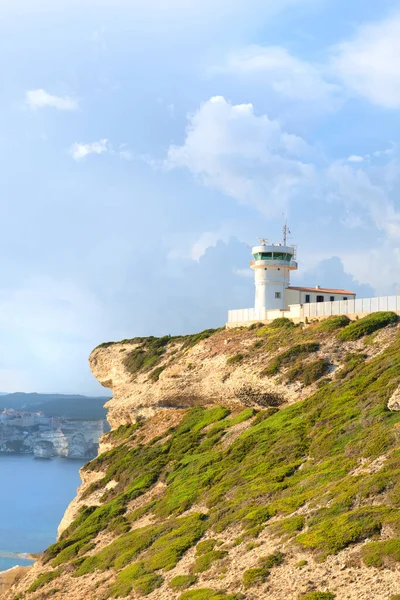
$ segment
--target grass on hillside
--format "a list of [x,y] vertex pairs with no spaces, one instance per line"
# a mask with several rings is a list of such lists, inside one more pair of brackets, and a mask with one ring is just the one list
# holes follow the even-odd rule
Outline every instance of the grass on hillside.
[[346,341],[357,340],[364,336],[369,335],[382,328],[392,324],[396,324],[398,321],[398,316],[393,312],[376,312],[378,313],[373,313],[359,320],[353,321],[346,327],[339,332],[338,337],[341,341]]
[[306,356],[319,350],[320,346],[318,342],[307,342],[309,343],[296,344],[280,354],[273,359],[266,368],[264,368],[260,374],[261,377],[275,375],[280,372],[281,367],[290,365],[300,357]]

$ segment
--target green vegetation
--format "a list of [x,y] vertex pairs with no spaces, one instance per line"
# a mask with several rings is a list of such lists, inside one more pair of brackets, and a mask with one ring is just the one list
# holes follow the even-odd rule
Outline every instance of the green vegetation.
[[194,585],[197,581],[197,576],[193,575],[180,575],[173,578],[169,583],[169,587],[175,591],[181,591],[186,589]]
[[283,537],[286,533],[289,536],[293,536],[303,529],[305,521],[304,517],[300,515],[295,516],[281,519],[269,526],[270,530],[274,533]]
[[363,353],[359,353],[348,353],[345,357],[343,367],[334,375],[338,379],[342,379],[346,378],[348,374],[353,372],[359,365],[363,364],[368,357],[368,355]]
[[397,323],[398,317],[394,312],[378,312],[377,313],[373,313],[359,320],[353,322],[339,332],[338,338],[343,341],[357,340],[378,330],[389,325]]
[[319,343],[313,342],[307,342],[309,343],[296,344],[274,358],[270,363],[260,374],[260,376],[271,376],[279,373],[281,367],[289,365],[295,361],[300,357],[318,351],[320,347]]
[[323,332],[328,332],[343,328],[349,324],[351,320],[347,316],[343,315],[338,315],[336,316],[332,316],[320,322],[321,323],[317,326],[317,330]]
[[284,318],[278,318],[271,322],[268,326],[271,329],[280,329],[284,328],[285,329],[289,328],[294,328],[295,326],[294,322],[292,320],[282,317]]
[[270,574],[270,570],[265,567],[259,567],[257,568],[252,568],[245,571],[243,577],[243,583],[246,588],[252,587],[256,585],[259,585],[265,582]]
[[209,589],[197,589],[199,590],[188,591],[179,596],[178,600],[240,600],[244,599],[243,594],[231,594],[227,595],[225,592]]
[[54,571],[50,571],[42,574],[38,576],[38,577],[31,585],[28,589],[28,593],[34,592],[55,579],[61,575],[61,570],[56,570]]
[[165,336],[161,338],[147,338],[134,349],[127,353],[123,361],[126,368],[132,375],[136,375],[140,371],[145,372],[150,370],[155,367],[165,353],[167,346],[171,340],[171,336]]
[[336,596],[332,593],[328,592],[321,592],[317,591],[315,592],[310,592],[300,596],[298,600],[334,600]]
[[149,377],[152,381],[156,382],[158,381],[161,374],[165,369],[165,366],[159,366],[161,367],[157,367],[150,373]]
[[226,363],[227,365],[231,366],[236,365],[242,362],[244,358],[244,356],[242,353],[238,353],[236,354],[231,356],[227,358]]
[[244,572],[243,579],[243,583],[246,589],[247,588],[264,583],[268,577],[272,568],[281,564],[284,559],[284,555],[279,551],[267,556],[262,558],[258,560],[259,567],[249,569]]
[[322,378],[330,370],[330,363],[326,359],[322,358],[307,363],[301,362],[296,365],[286,373],[285,378],[288,382],[298,381],[302,383],[306,386],[308,386]]
[[364,563],[368,566],[379,567],[383,566],[386,563],[396,563],[400,562],[400,538],[368,543],[361,550]]
[[205,553],[198,557],[195,561],[190,570],[194,573],[201,573],[206,571],[212,566],[214,562],[218,561],[226,557],[228,553],[227,551],[212,550]]
[[300,560],[296,565],[295,564],[296,568],[302,568],[302,567],[307,565],[308,563],[308,561],[303,559],[304,560]]
[[[181,352],[186,351],[202,341],[208,338],[219,330],[209,329],[200,333],[183,336],[166,336],[159,338],[153,336],[147,337],[140,337],[129,340],[123,340],[123,343],[132,343],[137,344],[136,348],[126,353],[123,361],[126,368],[132,376],[136,376],[140,372],[144,373],[153,370],[149,378],[156,382],[163,369],[163,368],[154,369],[163,358],[167,350],[168,345],[172,343],[180,345],[179,350]],[[99,347],[108,347],[114,343],[105,343]]]
[[218,540],[214,539],[206,539],[206,540],[199,542],[196,547],[196,556],[200,556],[210,552],[213,550]]

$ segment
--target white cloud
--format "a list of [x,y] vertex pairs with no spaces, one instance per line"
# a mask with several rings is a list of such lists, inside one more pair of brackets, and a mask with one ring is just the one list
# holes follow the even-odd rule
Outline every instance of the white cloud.
[[360,163],[364,161],[365,159],[365,157],[358,155],[352,155],[347,158],[348,162],[356,163]]
[[99,141],[85,144],[79,143],[74,143],[70,148],[69,152],[73,159],[78,161],[83,159],[90,154],[95,154],[99,155],[110,151],[109,143],[107,139],[102,139]]
[[200,236],[192,246],[191,251],[191,258],[197,261],[203,256],[208,248],[216,246],[217,242],[221,240],[227,242],[229,238],[229,235],[227,231],[223,229],[217,231],[204,232]]
[[347,87],[375,104],[388,108],[400,108],[400,62],[398,58],[400,54],[400,14],[396,14],[388,18],[376,23],[367,24],[360,27],[353,38],[338,45],[333,49],[331,67],[333,72]]
[[169,148],[166,164],[168,168],[186,167],[196,176],[201,178],[206,185],[234,198],[240,203],[252,205],[265,214],[274,214],[283,207],[296,192],[299,187],[309,186],[313,180],[315,172],[314,166],[307,160],[311,154],[311,149],[301,137],[283,131],[279,122],[269,119],[267,115],[256,116],[252,104],[240,105],[232,105],[222,97],[213,97],[202,105],[196,113],[190,116],[185,139],[183,146],[173,146]]
[[37,89],[35,90],[30,90],[26,92],[26,105],[32,110],[37,110],[43,108],[50,107],[64,111],[73,111],[78,109],[78,102],[68,96],[56,96],[50,94],[43,89]]
[[324,74],[322,65],[312,64],[302,60],[290,54],[284,47],[272,46],[267,47],[252,45],[230,54],[223,65],[215,67],[211,70],[217,73],[225,72],[234,74],[242,78],[253,79],[261,86],[267,85],[274,91],[287,99],[321,103],[325,106],[333,106],[342,92],[338,85],[327,80]]

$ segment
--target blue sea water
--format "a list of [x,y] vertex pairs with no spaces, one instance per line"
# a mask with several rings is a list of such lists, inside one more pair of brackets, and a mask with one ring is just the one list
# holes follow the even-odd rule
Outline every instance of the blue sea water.
[[17,564],[21,565],[30,563],[19,558],[5,558],[1,556],[1,552],[20,552],[33,553],[42,551],[56,539],[58,525],[69,503],[75,496],[77,487],[80,485],[79,470],[85,461],[55,458],[48,460],[35,460],[32,456],[14,455],[0,456],[0,571],[10,568]]

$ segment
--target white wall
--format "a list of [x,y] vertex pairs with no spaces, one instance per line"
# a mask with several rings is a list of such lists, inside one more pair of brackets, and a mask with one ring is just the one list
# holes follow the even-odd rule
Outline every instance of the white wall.
[[309,318],[323,316],[340,315],[365,314],[382,311],[400,311],[400,296],[387,296],[381,297],[363,299],[318,303],[303,304],[302,311],[302,316]]
[[271,321],[277,318],[284,317],[293,319],[297,321],[301,320],[338,315],[346,315],[367,314],[382,311],[391,311],[400,313],[400,296],[386,296],[373,298],[328,302],[300,304],[296,304],[289,306],[288,310],[264,310],[248,309],[232,310],[228,312],[228,324],[245,324],[249,322],[262,321]]

